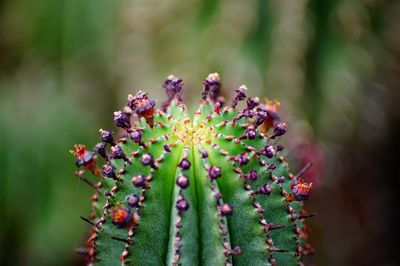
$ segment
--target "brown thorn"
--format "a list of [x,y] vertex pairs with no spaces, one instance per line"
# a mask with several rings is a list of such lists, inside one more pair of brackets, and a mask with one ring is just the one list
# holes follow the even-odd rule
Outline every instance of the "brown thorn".
[[317,213],[313,213],[308,215],[303,215],[297,216],[297,219],[302,219],[311,218],[317,215]]
[[309,162],[309,163],[306,164],[301,171],[297,174],[296,175],[294,178],[294,180],[296,180],[302,176],[312,165],[313,164]]
[[81,219],[86,222],[93,226],[98,227],[98,224],[97,224],[82,216],[80,216]]
[[126,244],[131,245],[135,244],[134,243],[134,240],[130,239],[122,238],[114,236],[112,236],[111,239],[126,243]]
[[273,230],[281,229],[283,228],[287,228],[287,226],[285,225],[272,224],[268,224],[267,227],[268,231]]
[[97,186],[94,184],[88,179],[82,176],[83,173],[79,172],[81,171],[76,171],[78,172],[75,172],[75,175],[81,180],[91,187],[99,194],[100,194],[100,192]]

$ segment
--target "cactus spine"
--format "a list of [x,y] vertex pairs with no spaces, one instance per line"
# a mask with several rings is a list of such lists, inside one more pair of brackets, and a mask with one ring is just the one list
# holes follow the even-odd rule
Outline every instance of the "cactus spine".
[[[225,107],[225,99],[219,95],[220,83],[219,75],[215,73],[208,76],[203,82],[200,106],[191,120],[182,101],[183,81],[171,75],[163,84],[169,99],[161,105],[161,109],[156,109],[154,100],[149,99],[146,93],[140,92],[135,96],[129,95],[127,106],[122,110],[114,113],[114,123],[125,131],[123,136],[115,140],[112,131],[100,130],[101,140],[94,148],[94,153],[82,145],[76,145],[74,152],[78,168],[76,175],[96,190],[92,198],[93,211],[88,218],[80,217],[91,225],[90,236],[87,242],[87,247],[80,250],[87,255],[88,264],[109,265],[301,265],[304,256],[311,253],[311,247],[306,243],[307,231],[303,220],[309,216],[303,208],[303,201],[308,198],[311,186],[301,179],[302,171],[296,175],[289,174],[287,161],[280,154],[284,147],[277,142],[287,129],[286,124],[281,122],[276,112],[276,102],[260,103],[259,98],[246,97],[246,86],[239,87],[231,104]],[[246,106],[239,111],[238,106],[239,101],[246,101]],[[95,176],[90,179],[83,174],[89,171]],[[105,161],[101,167],[96,166],[99,160]]]

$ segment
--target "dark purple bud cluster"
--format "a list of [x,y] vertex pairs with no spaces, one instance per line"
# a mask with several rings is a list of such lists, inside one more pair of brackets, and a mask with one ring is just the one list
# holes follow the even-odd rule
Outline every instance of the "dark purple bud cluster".
[[239,163],[240,166],[242,166],[246,165],[249,161],[250,159],[248,154],[246,153],[241,153],[241,154],[235,157],[234,160],[238,163]]
[[254,97],[249,97],[247,100],[247,109],[251,110],[255,108],[260,105],[259,100],[259,98],[258,97],[252,98]]
[[255,114],[253,110],[248,108],[243,109],[235,118],[234,118],[232,122],[235,123],[242,118],[250,118],[254,117]]
[[117,179],[117,177],[115,173],[115,168],[111,165],[112,164],[108,162],[107,164],[106,162],[106,164],[102,166],[101,173],[102,171],[103,176],[114,179]]
[[115,145],[111,147],[112,154],[112,158],[117,159],[122,159],[126,161],[129,161],[125,154],[120,145]]
[[153,167],[155,166],[154,161],[154,160],[153,156],[149,153],[146,153],[142,155],[141,160],[141,164],[144,166],[149,166]]
[[133,176],[132,179],[132,184],[136,187],[145,187],[146,185],[146,177],[144,175],[138,174],[140,175]]
[[245,174],[245,178],[248,180],[253,182],[257,180],[258,179],[258,175],[256,170],[251,170],[246,176]]
[[139,129],[136,129],[132,130],[129,134],[129,135],[132,141],[136,143],[137,144],[142,144],[142,131]]
[[126,201],[128,205],[132,208],[134,208],[138,206],[140,201],[140,197],[136,194],[132,194],[134,195],[130,195],[126,197]]
[[209,94],[210,99],[215,102],[220,94],[219,90],[220,90],[221,85],[220,82],[220,78],[218,74],[216,73],[212,73],[214,74],[209,74],[207,78],[203,81],[203,89],[201,94],[201,98],[204,100],[206,99],[208,94]]
[[179,212],[184,212],[188,210],[190,206],[188,201],[185,198],[181,197],[176,203],[176,208],[177,208]]
[[94,148],[94,151],[98,152],[98,154],[104,158],[106,160],[108,160],[108,157],[106,153],[106,144],[104,143],[97,143]]
[[113,133],[112,131],[108,131],[101,129],[98,131],[100,132],[101,140],[102,141],[109,144],[114,145]]
[[260,194],[266,195],[270,195],[271,192],[273,188],[270,184],[267,183],[263,185],[258,188],[257,193]]
[[238,102],[244,100],[246,97],[247,87],[243,85],[241,86],[235,90],[235,96],[233,101],[232,102],[231,106],[234,108],[237,106]]
[[188,187],[189,185],[189,181],[188,177],[185,176],[185,175],[181,175],[177,177],[176,184],[182,189],[184,189]]
[[190,161],[185,158],[183,158],[180,162],[178,166],[183,170],[185,170],[189,169],[191,165]]
[[268,165],[268,169],[272,170],[276,169],[276,164],[275,163],[271,163]]
[[184,83],[183,83],[182,79],[176,77],[172,75],[171,75],[163,82],[162,87],[166,90],[168,98],[168,105],[172,99],[176,96],[178,101],[181,102],[182,102],[182,97],[183,87]]
[[215,166],[211,166],[208,170],[208,177],[212,180],[214,180],[220,177],[221,175],[221,167]]
[[281,184],[284,183],[285,179],[285,177],[283,176],[281,176],[277,178],[277,183]]
[[255,138],[257,134],[256,129],[255,131],[254,127],[250,127],[246,129],[245,134],[246,138],[250,140],[256,139]]
[[144,92],[140,91],[135,95],[137,96],[128,95],[128,105],[131,109],[131,110],[136,112],[137,115],[141,117],[142,116],[152,115],[154,113],[154,109],[156,102],[157,101],[148,98],[148,94]]
[[256,113],[256,117],[255,126],[257,127],[265,122],[268,118],[268,112],[266,108],[265,107],[261,107],[257,109]]
[[273,138],[274,137],[276,137],[281,136],[285,134],[287,130],[287,124],[285,123],[279,123],[274,126]]
[[267,145],[259,151],[259,154],[265,155],[267,158],[271,158],[276,154],[276,150],[275,149],[272,145]]
[[203,159],[208,158],[208,153],[205,151],[201,151],[201,156]]
[[122,111],[118,111],[114,112],[114,122],[117,127],[120,127],[124,129],[129,129],[131,126],[130,119],[131,113],[128,112],[124,110]]

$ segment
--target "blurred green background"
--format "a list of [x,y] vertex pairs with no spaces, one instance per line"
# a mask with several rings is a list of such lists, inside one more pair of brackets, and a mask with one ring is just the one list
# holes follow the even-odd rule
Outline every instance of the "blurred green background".
[[77,142],[93,146],[98,140],[98,128],[112,128],[112,111],[122,107],[127,94],[145,88],[154,98],[165,99],[159,84],[171,73],[185,79],[185,100],[197,104],[202,79],[210,72],[219,72],[223,81],[223,94],[229,98],[235,87],[246,83],[251,95],[265,96],[280,99],[282,118],[290,123],[290,131],[285,143],[293,150],[288,155],[299,168],[305,161],[313,161],[316,165],[307,177],[316,183],[312,199],[307,203],[308,209],[319,214],[311,223],[311,242],[317,251],[310,264],[329,265],[396,265],[394,206],[394,190],[399,183],[395,166],[398,162],[400,109],[399,103],[400,69],[400,2],[379,0],[158,0],[115,1],[106,0],[0,0],[0,265],[80,265],[83,261],[72,250],[84,242],[88,228],[78,217],[89,213],[91,191],[74,177],[74,160],[68,151]]

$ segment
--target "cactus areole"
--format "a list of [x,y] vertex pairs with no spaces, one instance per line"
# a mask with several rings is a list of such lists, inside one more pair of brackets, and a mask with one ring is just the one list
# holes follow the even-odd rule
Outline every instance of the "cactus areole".
[[[276,108],[279,103],[270,101],[262,102],[257,98],[247,97],[247,89],[244,85],[236,89],[232,104],[225,104],[225,99],[218,94],[221,86],[219,74],[210,74],[204,81],[199,108],[191,118],[182,100],[183,80],[171,75],[163,84],[169,98],[156,110],[156,102],[148,97],[147,93],[141,91],[134,96],[129,95],[127,106],[114,113],[114,124],[121,129],[122,137],[118,139],[112,131],[100,129],[100,141],[91,152],[83,145],[76,145],[72,153],[76,156],[77,176],[94,189],[95,193],[92,197],[92,212],[88,218],[80,217],[92,227],[86,246],[78,250],[85,254],[89,265],[211,265],[302,265],[304,256],[312,253],[312,248],[306,242],[307,234],[304,219],[311,216],[303,208],[303,201],[309,198],[311,186],[301,178],[303,171],[295,176],[288,171],[288,163],[282,155],[283,146],[277,142],[287,129],[286,124],[280,121]],[[94,177],[86,177],[86,172],[91,172]],[[241,100],[243,108],[238,109]]]

